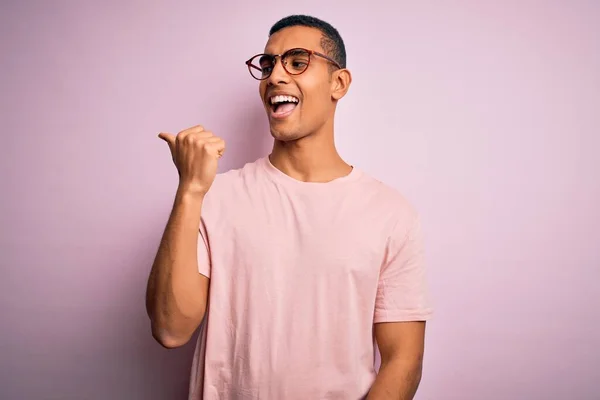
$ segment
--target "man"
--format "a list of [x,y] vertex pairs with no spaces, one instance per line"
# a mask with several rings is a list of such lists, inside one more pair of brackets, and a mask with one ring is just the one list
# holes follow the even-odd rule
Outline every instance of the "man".
[[[425,323],[431,313],[425,293],[421,233],[418,215],[400,194],[343,161],[334,146],[334,116],[337,102],[347,93],[351,83],[343,40],[330,24],[309,16],[290,16],[273,25],[264,52],[246,61],[252,76],[259,80],[259,94],[266,110],[274,143],[271,155],[217,176],[217,163],[226,148],[223,140],[198,125],[175,135],[164,133],[158,135],[168,143],[180,178],[173,208],[148,281],[147,304],[153,335],[167,349],[184,345],[203,321],[194,357],[189,399],[413,399],[421,377]],[[375,344],[381,352],[381,367],[377,374],[374,368]],[[368,131],[363,139],[369,143]]]

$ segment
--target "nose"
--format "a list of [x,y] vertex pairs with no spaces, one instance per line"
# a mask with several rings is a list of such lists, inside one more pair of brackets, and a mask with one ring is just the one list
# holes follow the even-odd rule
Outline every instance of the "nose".
[[284,69],[283,64],[281,57],[276,57],[275,64],[271,73],[271,74],[267,80],[267,84],[274,85],[285,83],[289,83],[290,77],[286,70]]

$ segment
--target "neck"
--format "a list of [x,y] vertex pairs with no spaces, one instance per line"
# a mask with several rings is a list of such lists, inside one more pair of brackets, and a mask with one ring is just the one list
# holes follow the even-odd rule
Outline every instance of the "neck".
[[330,134],[318,133],[312,134],[300,139],[286,142],[275,140],[272,152],[269,158],[273,166],[289,176],[295,179],[306,182],[328,182],[347,175],[351,172],[352,167],[345,162],[338,153],[334,141],[332,130]]

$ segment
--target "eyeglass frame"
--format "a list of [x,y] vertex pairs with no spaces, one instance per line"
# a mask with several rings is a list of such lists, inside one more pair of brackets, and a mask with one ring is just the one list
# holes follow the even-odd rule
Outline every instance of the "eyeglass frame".
[[256,57],[261,56],[268,56],[273,58],[274,62],[273,69],[276,65],[277,58],[283,59],[284,56],[293,51],[301,50],[307,52],[309,56],[307,66],[302,72],[298,73],[293,73],[288,70],[282,61],[281,64],[285,71],[290,75],[296,76],[300,75],[305,72],[309,68],[313,54],[314,55],[318,56],[330,62],[339,69],[343,69],[339,63],[332,58],[326,55],[316,51],[298,47],[299,48],[292,48],[288,50],[281,54],[273,55],[275,54],[260,53],[255,55],[246,61],[245,62],[252,77],[257,80],[261,81],[269,78],[273,71],[272,71],[265,77],[260,78],[256,78],[252,73],[251,68],[254,68],[262,72],[263,71],[251,63]]

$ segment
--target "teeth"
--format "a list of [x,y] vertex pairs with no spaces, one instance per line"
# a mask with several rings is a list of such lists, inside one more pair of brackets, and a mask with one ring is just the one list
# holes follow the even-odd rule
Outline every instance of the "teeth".
[[270,100],[271,104],[275,104],[285,102],[291,102],[298,103],[299,101],[300,100],[295,97],[291,96],[277,95],[279,96],[274,96],[270,98]]

